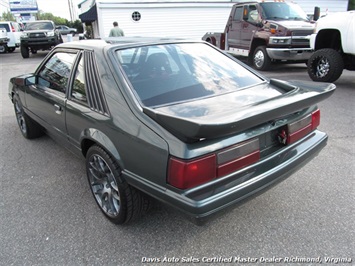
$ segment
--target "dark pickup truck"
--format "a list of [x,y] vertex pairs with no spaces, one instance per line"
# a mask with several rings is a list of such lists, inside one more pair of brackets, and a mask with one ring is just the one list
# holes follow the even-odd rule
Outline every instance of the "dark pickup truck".
[[59,31],[57,30],[53,21],[40,20],[38,21],[28,22],[21,38],[21,54],[23,58],[28,58],[31,51],[34,55],[38,50],[49,50],[51,49],[60,43],[63,43],[63,39]]
[[258,70],[267,70],[272,62],[284,61],[297,62],[307,62],[311,54],[309,38],[313,32],[314,26],[314,22],[309,20],[306,14],[297,4],[280,1],[252,1],[235,4],[232,8],[230,15],[223,33],[206,33],[202,39],[234,55],[248,57],[250,63]]

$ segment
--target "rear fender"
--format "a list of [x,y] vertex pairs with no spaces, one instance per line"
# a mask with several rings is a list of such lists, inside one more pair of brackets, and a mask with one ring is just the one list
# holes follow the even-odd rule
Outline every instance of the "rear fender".
[[100,146],[105,150],[112,156],[113,156],[119,165],[121,169],[124,169],[124,167],[121,156],[113,143],[108,137],[107,135],[97,129],[91,128],[84,130],[81,135],[80,142],[82,154],[83,154],[85,158],[88,150],[91,146],[96,144]]

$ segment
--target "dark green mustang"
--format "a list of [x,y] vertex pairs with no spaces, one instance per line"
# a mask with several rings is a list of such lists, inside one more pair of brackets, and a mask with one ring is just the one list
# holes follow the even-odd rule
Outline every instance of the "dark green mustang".
[[50,52],[34,73],[12,78],[9,87],[9,96],[13,103],[17,120],[22,134],[29,139],[38,137],[45,133],[73,152],[86,158],[87,175],[94,198],[104,214],[114,223],[125,223],[140,216],[148,207],[152,197],[172,206],[198,221],[260,192],[284,179],[313,157],[326,145],[328,135],[316,129],[320,123],[320,111],[315,104],[331,95],[335,89],[335,85],[295,81],[283,81],[265,78],[239,61],[209,44],[202,41],[138,38],[117,38],[104,40],[90,40],[61,44]]

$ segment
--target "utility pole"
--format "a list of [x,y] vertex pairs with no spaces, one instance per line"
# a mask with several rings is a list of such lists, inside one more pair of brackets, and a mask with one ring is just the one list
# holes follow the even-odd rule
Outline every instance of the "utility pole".
[[74,12],[73,7],[72,0],[68,0],[68,4],[70,15],[71,20],[73,23],[74,19],[74,17],[73,10]]

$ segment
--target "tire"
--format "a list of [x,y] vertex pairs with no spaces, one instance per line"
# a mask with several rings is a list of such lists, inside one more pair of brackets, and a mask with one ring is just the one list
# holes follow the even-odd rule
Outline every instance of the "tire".
[[6,53],[8,49],[7,45],[5,44],[1,45],[0,46],[0,53]]
[[13,103],[14,101],[14,108],[17,121],[21,132],[24,137],[28,139],[32,139],[37,138],[43,135],[44,133],[41,126],[29,117],[24,111],[23,107],[21,103],[17,97],[15,97]]
[[21,45],[20,50],[21,50],[21,54],[24,59],[27,58],[29,58],[30,53],[29,52],[29,48]]
[[121,176],[121,170],[118,164],[112,156],[108,154],[105,150],[97,145],[93,145],[88,151],[86,158],[86,168],[89,184],[93,195],[96,202],[106,217],[112,222],[116,224],[121,224],[130,222],[141,216],[145,211],[149,209],[149,198],[128,184]]
[[11,53],[15,51],[16,47],[8,47],[8,52]]
[[313,81],[322,82],[333,82],[337,80],[341,75],[343,71],[344,67],[344,62],[342,57],[340,53],[333,49],[325,48],[327,49],[321,49],[313,53],[308,62],[308,72],[309,76]]
[[266,48],[266,46],[258,46],[255,50],[253,54],[252,63],[253,67],[258,70],[262,70],[263,71],[269,69],[269,68],[271,64],[271,60],[267,53]]
[[32,54],[37,54],[37,50],[31,49]]
[[74,37],[76,33],[75,32],[71,32],[72,36]]

